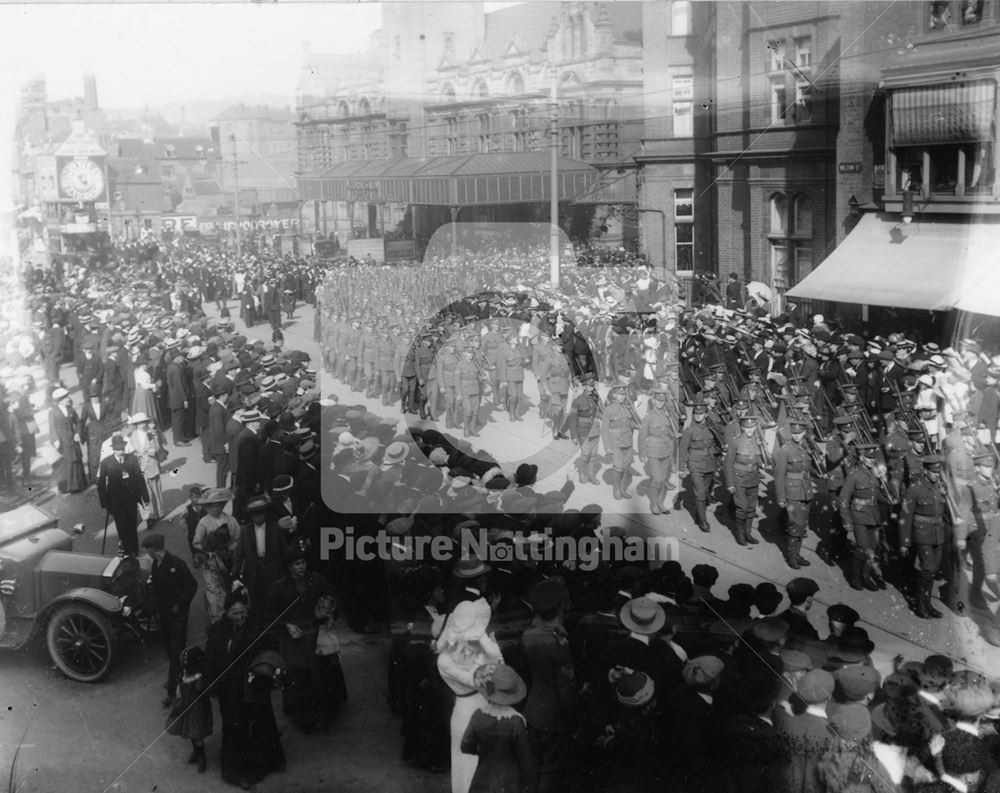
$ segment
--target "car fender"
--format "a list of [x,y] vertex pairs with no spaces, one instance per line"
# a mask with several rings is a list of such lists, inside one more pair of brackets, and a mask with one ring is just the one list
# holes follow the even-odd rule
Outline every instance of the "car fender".
[[87,603],[109,615],[116,615],[121,614],[123,607],[119,599],[109,593],[99,589],[88,587],[81,587],[68,590],[57,597],[45,607],[46,616],[55,608],[63,603],[74,601]]

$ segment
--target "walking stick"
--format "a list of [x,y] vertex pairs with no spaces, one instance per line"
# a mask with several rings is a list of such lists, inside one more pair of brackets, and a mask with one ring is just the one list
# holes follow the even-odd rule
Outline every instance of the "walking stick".
[[107,534],[108,525],[109,519],[109,511],[106,507],[105,514],[104,529],[102,539],[101,555],[103,556],[105,549]]

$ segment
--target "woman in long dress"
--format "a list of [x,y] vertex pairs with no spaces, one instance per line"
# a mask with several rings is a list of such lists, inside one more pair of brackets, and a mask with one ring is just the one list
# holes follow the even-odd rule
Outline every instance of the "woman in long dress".
[[130,414],[143,413],[151,418],[157,427],[161,425],[157,400],[158,385],[154,381],[149,369],[149,359],[145,354],[141,354],[136,360],[134,372],[134,382],[135,386],[130,408]]
[[138,413],[129,418],[129,425],[132,429],[127,438],[145,479],[150,498],[150,510],[147,519],[148,525],[164,516],[164,509],[159,455],[164,447],[159,435],[159,430],[154,427],[147,413]]
[[477,687],[476,670],[486,664],[503,663],[501,652],[494,638],[486,633],[492,611],[485,599],[460,602],[448,617],[443,630],[437,641],[437,666],[442,678],[456,696],[450,722],[451,752],[451,793],[468,793],[478,764],[478,756],[462,753],[461,743],[473,714],[488,703]]
[[49,415],[51,441],[59,457],[53,467],[53,475],[56,480],[59,492],[77,493],[85,490],[88,486],[80,435],[80,419],[65,388],[59,387],[53,391],[52,398],[54,404]]

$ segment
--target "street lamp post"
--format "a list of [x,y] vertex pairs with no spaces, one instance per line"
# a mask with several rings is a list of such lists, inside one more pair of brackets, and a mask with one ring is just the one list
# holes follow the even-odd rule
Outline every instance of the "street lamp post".
[[550,137],[550,284],[557,289],[560,285],[560,241],[558,217],[558,153],[559,141],[558,118],[557,81],[556,69],[553,63],[550,87],[551,120]]
[[236,238],[236,255],[238,259],[241,258],[241,239],[240,196],[238,172],[238,161],[235,134],[230,134],[230,140],[233,146],[234,185],[235,187],[235,212],[236,220],[235,224]]

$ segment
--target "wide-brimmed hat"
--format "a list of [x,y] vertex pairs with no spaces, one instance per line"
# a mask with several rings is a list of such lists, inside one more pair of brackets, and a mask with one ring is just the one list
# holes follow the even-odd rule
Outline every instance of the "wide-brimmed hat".
[[397,441],[392,443],[387,447],[382,460],[382,465],[396,465],[402,463],[407,457],[409,453],[409,448],[407,444],[401,441]]
[[485,635],[491,616],[491,608],[485,599],[481,598],[474,601],[461,601],[452,611],[447,620],[446,628],[454,637],[472,641],[480,639]]
[[497,665],[491,665],[489,671],[485,674],[479,687],[480,693],[491,703],[497,705],[513,705],[523,700],[528,692],[525,682],[513,668],[505,664]]
[[246,512],[250,513],[266,511],[270,506],[270,500],[266,497],[261,496],[250,499],[245,508]]
[[225,503],[233,499],[234,495],[230,489],[226,488],[211,488],[204,492],[197,502],[200,505],[208,505],[220,503]]
[[655,634],[663,627],[666,621],[666,615],[663,609],[651,599],[646,597],[639,597],[628,601],[620,610],[619,617],[623,625],[632,632],[647,635]]
[[151,420],[147,414],[143,411],[139,411],[134,414],[130,416],[127,423],[130,424],[137,424],[150,421]]
[[467,579],[476,578],[480,576],[488,574],[492,570],[491,566],[479,559],[474,557],[460,559],[453,569],[452,574],[455,578]]
[[52,401],[57,402],[69,396],[69,391],[62,387],[58,387],[52,391]]

